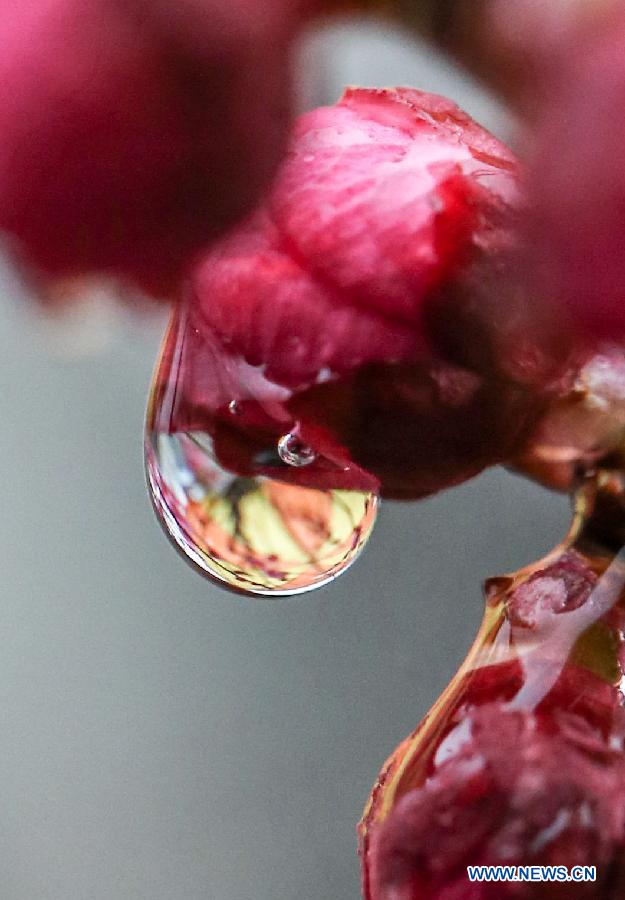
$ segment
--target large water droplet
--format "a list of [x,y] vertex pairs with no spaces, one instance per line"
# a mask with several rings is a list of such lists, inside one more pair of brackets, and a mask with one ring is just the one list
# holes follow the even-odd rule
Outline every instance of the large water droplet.
[[321,458],[298,434],[296,424],[289,420],[285,405],[290,392],[268,381],[262,372],[224,348],[212,336],[193,327],[184,308],[174,314],[154,377],[147,417],[145,445],[146,469],[155,511],[173,544],[205,575],[236,591],[258,595],[285,595],[303,592],[333,580],[355,560],[372,531],[377,509],[376,494],[346,488],[346,469]]

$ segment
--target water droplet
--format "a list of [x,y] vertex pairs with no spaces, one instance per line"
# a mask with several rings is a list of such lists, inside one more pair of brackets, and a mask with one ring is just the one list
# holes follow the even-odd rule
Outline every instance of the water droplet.
[[[344,466],[337,467],[335,488],[332,467],[320,468],[320,487],[314,486],[316,453],[300,441],[294,428],[285,431],[283,421],[274,421],[284,389],[263,381],[263,376],[208,336],[189,327],[184,309],[174,315],[156,370],[147,413],[145,447],[146,469],[153,506],[165,531],[178,550],[204,575],[237,592],[255,595],[285,595],[301,593],[328,582],[347,569],[358,556],[371,533],[377,512],[376,494],[344,488]],[[273,441],[264,436],[274,431]]]
[[282,461],[291,466],[297,467],[301,467],[309,465],[315,461],[316,457],[315,451],[301,441],[295,432],[290,432],[280,438],[277,446],[279,455]]

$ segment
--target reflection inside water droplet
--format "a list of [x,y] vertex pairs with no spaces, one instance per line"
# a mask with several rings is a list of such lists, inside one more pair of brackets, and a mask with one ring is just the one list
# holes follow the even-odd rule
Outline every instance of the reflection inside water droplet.
[[203,571],[228,586],[253,593],[296,593],[330,581],[353,561],[370,532],[375,516],[376,498],[363,492],[306,488],[262,477],[248,478],[229,474],[212,461],[203,446],[210,441],[207,435],[192,433],[153,434],[146,447],[147,472],[156,510],[177,546]]
[[[265,386],[261,384],[263,404],[249,398],[224,400],[214,385],[233,396],[227,380],[232,370],[231,356],[225,365],[217,352],[208,359],[206,345],[202,345],[200,367],[196,338],[184,324],[184,317],[177,317],[170,328],[155,377],[148,411],[145,444],[146,468],[152,500],[158,516],[172,542],[203,574],[236,591],[258,595],[296,594],[326,583],[347,569],[359,554],[371,532],[377,511],[376,494],[343,488],[344,467],[336,468],[336,488],[332,467],[320,468],[319,487],[315,486],[317,456],[292,427],[285,431],[280,409],[267,400]],[[258,378],[242,363],[235,377],[251,379],[258,394]],[[278,430],[275,439],[263,438],[273,430]]]

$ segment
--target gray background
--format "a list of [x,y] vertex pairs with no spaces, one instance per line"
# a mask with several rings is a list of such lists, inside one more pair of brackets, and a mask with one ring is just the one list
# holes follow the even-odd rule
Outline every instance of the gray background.
[[[481,615],[480,579],[516,567],[545,552],[563,532],[568,502],[498,470],[461,488],[415,506],[386,505],[369,548],[355,568],[333,586],[302,598],[280,602],[244,601],[206,584],[173,553],[152,517],[143,482],[141,436],[145,397],[163,322],[142,321],[98,303],[58,325],[40,323],[20,295],[23,289],[5,272],[0,323],[1,507],[0,712],[0,898],[13,900],[356,900],[359,891],[354,829],[376,772],[394,745],[410,731],[451,676],[466,651]],[[365,29],[340,28],[310,40],[304,50],[302,104],[331,100],[345,83],[407,83],[451,94],[499,132],[508,128],[496,109],[466,81],[399,36]]]

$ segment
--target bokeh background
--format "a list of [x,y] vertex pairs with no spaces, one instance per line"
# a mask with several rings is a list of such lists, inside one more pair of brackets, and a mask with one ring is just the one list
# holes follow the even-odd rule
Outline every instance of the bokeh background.
[[[482,609],[480,583],[485,576],[511,570],[543,554],[559,538],[567,523],[568,501],[498,469],[460,488],[417,505],[385,504],[372,541],[360,562],[334,585],[305,597],[280,601],[246,601],[212,588],[179,559],[160,531],[148,503],[142,469],[142,423],[148,386],[164,323],[160,315],[141,319],[98,300],[59,323],[41,321],[24,298],[26,288],[3,268],[0,325],[1,482],[0,733],[0,897],[4,900],[358,900],[359,884],[355,826],[379,767],[396,744],[412,729],[453,674],[472,640]],[[407,37],[372,25],[351,23],[317,31],[300,50],[301,106],[332,102],[345,84],[386,85],[404,83],[450,95],[502,137],[510,136],[511,124],[489,98],[464,76]]]

